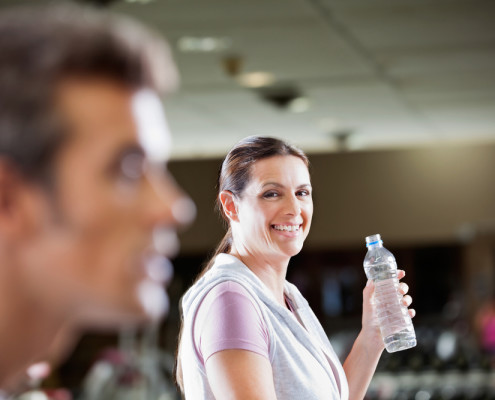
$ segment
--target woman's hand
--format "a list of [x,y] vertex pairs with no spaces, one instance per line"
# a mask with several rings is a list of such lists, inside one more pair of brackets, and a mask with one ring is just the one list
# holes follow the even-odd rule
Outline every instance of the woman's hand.
[[[370,279],[363,291],[363,306],[362,329],[358,337],[354,343],[353,347],[343,366],[346,374],[349,385],[349,399],[363,399],[376,368],[381,355],[385,347],[381,335],[376,314],[376,306],[374,303],[374,294],[375,286]],[[402,299],[403,304],[408,307],[412,302],[412,298],[405,294],[409,291],[406,283],[399,283],[399,293],[403,296]],[[398,280],[402,279],[405,275],[404,271],[398,269]],[[411,309],[409,313],[411,317],[414,317],[415,311]]]
[[[365,343],[368,343],[370,350],[383,351],[384,346],[379,327],[376,312],[376,306],[374,302],[374,293],[375,287],[372,280],[368,280],[367,284],[363,292],[363,305],[362,328],[361,334],[365,337]],[[411,296],[407,295],[409,288],[407,284],[402,281],[399,285],[399,292],[402,296],[402,304],[407,307],[411,306],[412,300]],[[405,276],[405,271],[401,270],[397,271],[399,281]],[[414,309],[409,309],[409,315],[413,318],[416,313]]]
[[[402,304],[408,307],[411,305],[412,301],[411,295],[407,295],[409,288],[409,287],[406,283],[402,282],[400,283],[399,284],[399,293],[403,295],[402,302]],[[401,270],[398,270],[398,280],[402,279],[405,275],[405,271]],[[409,309],[408,311],[411,318],[412,318],[416,315],[416,311],[413,309]]]

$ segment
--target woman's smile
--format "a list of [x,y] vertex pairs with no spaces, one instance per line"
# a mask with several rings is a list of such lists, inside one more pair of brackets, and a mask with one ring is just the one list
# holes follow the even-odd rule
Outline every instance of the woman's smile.
[[290,237],[288,238],[293,238],[297,237],[301,235],[303,231],[302,224],[273,224],[275,225],[271,225],[271,229],[281,236]]

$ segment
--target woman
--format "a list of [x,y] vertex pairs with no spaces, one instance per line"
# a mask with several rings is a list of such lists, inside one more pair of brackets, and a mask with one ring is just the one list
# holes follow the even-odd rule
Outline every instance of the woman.
[[[321,326],[305,300],[295,286],[285,280],[290,258],[299,253],[309,232],[313,213],[312,192],[307,157],[302,151],[277,139],[264,137],[249,137],[236,145],[225,158],[219,176],[217,206],[228,224],[228,231],[212,259],[199,278],[182,298],[183,324],[178,350],[177,380],[187,400],[217,399],[261,399],[265,400],[302,399],[346,399],[357,400],[363,398],[384,347],[378,327],[374,324],[372,303],[373,285],[370,281],[363,292],[363,308],[362,329],[344,365],[340,364]],[[404,296],[403,301],[408,306],[412,301],[409,296]],[[401,290],[405,294],[408,285],[401,284]]]

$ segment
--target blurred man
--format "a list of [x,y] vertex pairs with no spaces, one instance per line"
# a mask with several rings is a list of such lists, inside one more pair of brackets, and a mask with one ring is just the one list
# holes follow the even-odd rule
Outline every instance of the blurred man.
[[115,328],[159,318],[165,311],[167,302],[161,283],[153,278],[171,241],[177,225],[190,219],[192,211],[191,203],[177,188],[165,168],[170,146],[166,123],[158,95],[176,85],[176,73],[165,45],[149,32],[129,21],[76,8],[53,8],[9,11],[0,15],[0,389],[10,390],[28,365],[53,350],[62,355],[82,330],[89,328]]

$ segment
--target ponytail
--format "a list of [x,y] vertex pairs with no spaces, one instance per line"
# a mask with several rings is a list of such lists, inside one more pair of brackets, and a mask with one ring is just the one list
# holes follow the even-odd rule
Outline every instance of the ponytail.
[[197,279],[201,278],[213,265],[217,256],[222,253],[229,253],[231,249],[232,245],[232,234],[230,226],[229,226],[227,231],[223,238],[218,245],[214,251],[208,262],[207,262],[199,275]]

